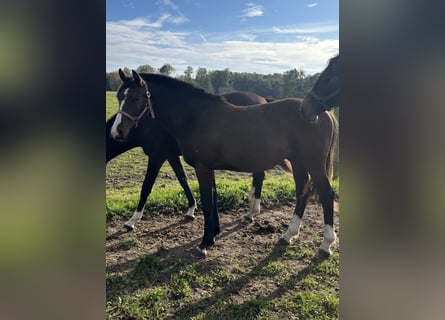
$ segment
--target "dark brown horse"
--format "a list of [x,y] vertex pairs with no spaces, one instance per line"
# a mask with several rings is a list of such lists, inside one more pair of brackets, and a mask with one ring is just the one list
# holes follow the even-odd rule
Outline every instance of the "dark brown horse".
[[331,109],[339,105],[339,94],[340,68],[339,55],[335,55],[329,62],[327,67],[322,72],[310,92],[306,96],[301,106],[301,113],[303,118],[308,121],[315,121],[318,114]]
[[175,139],[167,133],[163,126],[157,121],[153,121],[148,119],[140,121],[145,123],[132,131],[126,142],[121,142],[117,141],[111,137],[110,131],[117,115],[113,115],[106,123],[106,162],[131,149],[137,147],[142,147],[145,154],[149,156],[146,174],[143,182],[137,207],[133,215],[123,226],[132,231],[135,225],[142,217],[147,199],[152,190],[155,181],[164,162],[168,161],[185,193],[188,203],[188,208],[184,219],[193,219],[196,203],[187,181],[185,173],[179,157],[181,153]]
[[217,196],[214,173],[216,169],[250,172],[262,172],[275,166],[285,159],[291,161],[296,188],[296,204],[295,213],[288,229],[280,240],[285,243],[290,243],[291,239],[298,234],[309,193],[309,183],[312,179],[323,207],[325,228],[324,239],[319,251],[325,255],[331,255],[330,247],[336,238],[333,223],[334,194],[331,186],[329,170],[332,166],[333,143],[338,129],[336,120],[330,113],[326,112],[319,115],[316,123],[310,123],[303,120],[300,113],[301,99],[285,99],[265,104],[242,107],[233,106],[220,96],[212,95],[187,83],[168,77],[157,74],[140,74],[132,70],[133,78],[125,78],[117,94],[120,104],[119,116],[113,125],[112,134],[114,138],[125,139],[140,119],[146,114],[157,118],[176,139],[186,162],[194,167],[198,179],[205,221],[203,238],[197,250],[205,256],[207,248],[214,244],[215,238],[220,232],[219,219],[217,211]]
[[[149,119],[140,119],[144,124],[139,126],[133,130],[125,142],[113,139],[110,132],[117,115],[113,115],[106,123],[106,162],[127,151],[136,147],[142,147],[146,155],[149,156],[148,165],[146,173],[141,190],[138,205],[133,215],[124,225],[128,230],[133,230],[135,225],[142,217],[145,205],[148,197],[152,190],[155,181],[163,164],[168,161],[172,168],[186,195],[188,202],[188,209],[184,217],[187,221],[194,219],[194,212],[196,208],[196,203],[187,181],[184,169],[179,158],[181,153],[175,140],[165,129],[159,122]],[[252,187],[248,197],[249,203],[249,211],[245,218],[250,221],[254,221],[254,216],[260,213],[260,206],[261,194],[264,177],[264,172],[253,173]],[[241,106],[266,103],[264,98],[252,92],[234,92],[223,95],[230,103]],[[286,171],[291,172],[290,164],[284,161],[281,165]]]

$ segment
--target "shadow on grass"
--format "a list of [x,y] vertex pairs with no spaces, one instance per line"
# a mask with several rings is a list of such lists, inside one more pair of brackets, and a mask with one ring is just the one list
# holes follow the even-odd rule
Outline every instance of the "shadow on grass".
[[[295,290],[299,282],[312,274],[314,269],[324,260],[317,255],[308,257],[300,262],[304,267],[297,274],[292,274],[286,282],[280,285],[272,292],[267,295],[254,297],[240,303],[232,302],[244,288],[262,277],[262,270],[268,266],[270,262],[274,262],[284,258],[288,247],[272,244],[270,252],[249,271],[234,279],[218,285],[216,291],[213,287],[208,288],[212,295],[191,301],[185,300],[167,314],[164,319],[188,319],[195,317],[202,319],[256,319],[261,313],[270,311],[273,300],[278,299]],[[142,289],[154,288],[160,286],[170,288],[172,276],[175,276],[187,266],[193,264],[197,264],[197,272],[205,276],[209,275],[216,270],[227,267],[227,261],[216,259],[203,259],[193,255],[193,250],[199,243],[201,239],[198,235],[196,239],[185,244],[166,249],[161,247],[157,252],[148,255],[140,256],[132,260],[121,262],[107,267],[107,273],[111,273],[115,270],[126,270],[127,274],[122,276],[116,275],[107,280],[107,301],[112,304],[123,295],[130,295]],[[217,239],[223,239],[247,226],[241,218],[221,225],[222,232]],[[161,231],[183,224],[183,221],[164,226],[146,235],[148,237],[155,235]],[[147,265],[140,267],[142,259],[148,259]]]
[[231,297],[236,295],[253,280],[260,276],[261,270],[271,262],[283,257],[286,247],[277,244],[273,249],[271,253],[262,260],[249,272],[234,281],[210,297],[205,298],[199,301],[189,303],[176,310],[174,314],[165,318],[169,320],[189,319],[199,314],[204,319],[234,319],[234,315],[238,319],[256,319],[262,309],[267,308],[269,302],[274,299],[278,298],[294,287],[299,281],[303,279],[323,260],[317,257],[313,258],[306,267],[295,276],[291,278],[291,281],[280,287],[272,294],[267,297],[254,297],[240,304],[226,303],[230,301]]
[[[194,240],[172,248],[166,249],[161,246],[156,253],[140,256],[133,259],[126,259],[122,262],[112,263],[107,265],[106,270],[107,274],[124,273],[123,275],[116,275],[107,281],[107,301],[118,297],[123,294],[128,294],[137,290],[145,288],[149,286],[168,284],[172,274],[177,270],[171,267],[177,265],[190,264],[194,262],[201,261],[208,263],[204,258],[195,255],[195,248],[199,245],[201,238],[199,237]],[[230,234],[238,231],[247,225],[239,220],[221,224],[222,233],[218,235],[218,239],[230,236]],[[157,268],[148,268],[146,273],[138,271],[139,263],[148,256],[151,256],[158,260],[159,264]],[[144,233],[142,237],[150,237],[165,230],[179,226],[187,222],[180,221],[148,233]],[[107,246],[107,252],[119,250],[121,244],[117,243],[112,245]],[[118,231],[106,239],[114,239],[128,232]],[[135,281],[129,281],[130,278]]]

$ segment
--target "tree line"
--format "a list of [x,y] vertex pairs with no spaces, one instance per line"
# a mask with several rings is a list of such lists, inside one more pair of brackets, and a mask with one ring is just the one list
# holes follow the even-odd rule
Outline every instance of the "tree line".
[[[189,65],[182,75],[175,76],[177,78],[190,83],[205,90],[210,93],[219,94],[223,94],[235,91],[250,91],[267,98],[277,98],[298,97],[303,98],[310,90],[319,76],[319,73],[312,75],[308,75],[302,70],[292,69],[284,72],[265,75],[256,73],[238,72],[233,72],[228,69],[220,70],[210,70],[200,67],[195,70]],[[161,68],[156,69],[149,65],[141,65],[135,70],[138,72],[155,73],[159,73],[171,76],[175,69],[169,64],[165,64]],[[117,70],[112,72],[106,73],[106,90],[115,91],[122,84]],[[131,75],[131,70],[126,67],[123,70],[126,74]]]

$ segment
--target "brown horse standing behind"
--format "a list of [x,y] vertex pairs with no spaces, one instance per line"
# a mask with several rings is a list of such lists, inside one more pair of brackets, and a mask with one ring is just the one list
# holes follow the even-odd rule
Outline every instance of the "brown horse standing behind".
[[337,124],[335,118],[327,112],[320,114],[316,122],[308,123],[302,119],[300,113],[301,99],[284,99],[265,104],[242,107],[231,105],[222,97],[209,94],[203,90],[176,79],[156,74],[139,74],[133,71],[133,78],[126,79],[118,91],[121,117],[114,122],[112,136],[121,139],[126,137],[139,119],[147,113],[159,120],[176,140],[183,154],[185,161],[194,167],[199,182],[202,205],[205,218],[204,235],[198,249],[200,253],[206,255],[206,248],[214,244],[214,239],[220,232],[219,220],[216,203],[217,199],[214,170],[218,169],[251,172],[262,172],[275,166],[285,159],[291,161],[296,188],[296,209],[289,228],[281,238],[282,242],[290,243],[291,239],[298,234],[309,193],[309,174],[319,194],[323,208],[325,225],[324,240],[319,251],[327,256],[331,254],[330,246],[336,239],[333,223],[333,213],[334,195],[330,182],[328,171],[332,158],[333,143],[337,132]]

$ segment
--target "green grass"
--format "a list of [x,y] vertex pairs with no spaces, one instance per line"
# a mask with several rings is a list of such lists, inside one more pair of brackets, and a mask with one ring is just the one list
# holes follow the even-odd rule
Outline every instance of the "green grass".
[[118,111],[118,101],[116,97],[116,92],[112,91],[107,91],[106,94],[106,119],[108,120],[112,115]]
[[123,250],[128,250],[132,248],[140,245],[140,240],[135,237],[130,237],[121,242],[120,247]]
[[138,275],[144,276],[147,274],[161,270],[161,263],[159,259],[159,258],[154,255],[150,254],[142,256],[138,259],[136,266],[134,270],[134,273]]
[[[305,267],[293,268],[286,264],[289,259],[279,252],[259,263],[252,262],[245,265],[245,271],[242,275],[234,268],[227,268],[228,261],[222,260],[209,266],[207,260],[195,261],[183,260],[172,265],[159,258],[145,258],[143,263],[150,266],[143,271],[152,270],[145,277],[135,281],[134,275],[129,275],[120,279],[113,274],[107,275],[107,288],[116,286],[120,283],[126,285],[127,291],[121,290],[119,294],[113,292],[107,303],[107,319],[161,319],[165,318],[170,319],[277,319],[286,318],[291,315],[300,319],[339,319],[338,278],[339,259],[336,252],[329,260],[314,260]],[[261,282],[277,283],[277,289],[270,293],[234,299],[243,288],[250,283]],[[284,275],[287,279],[281,283]],[[135,265],[140,266],[141,260]]]

